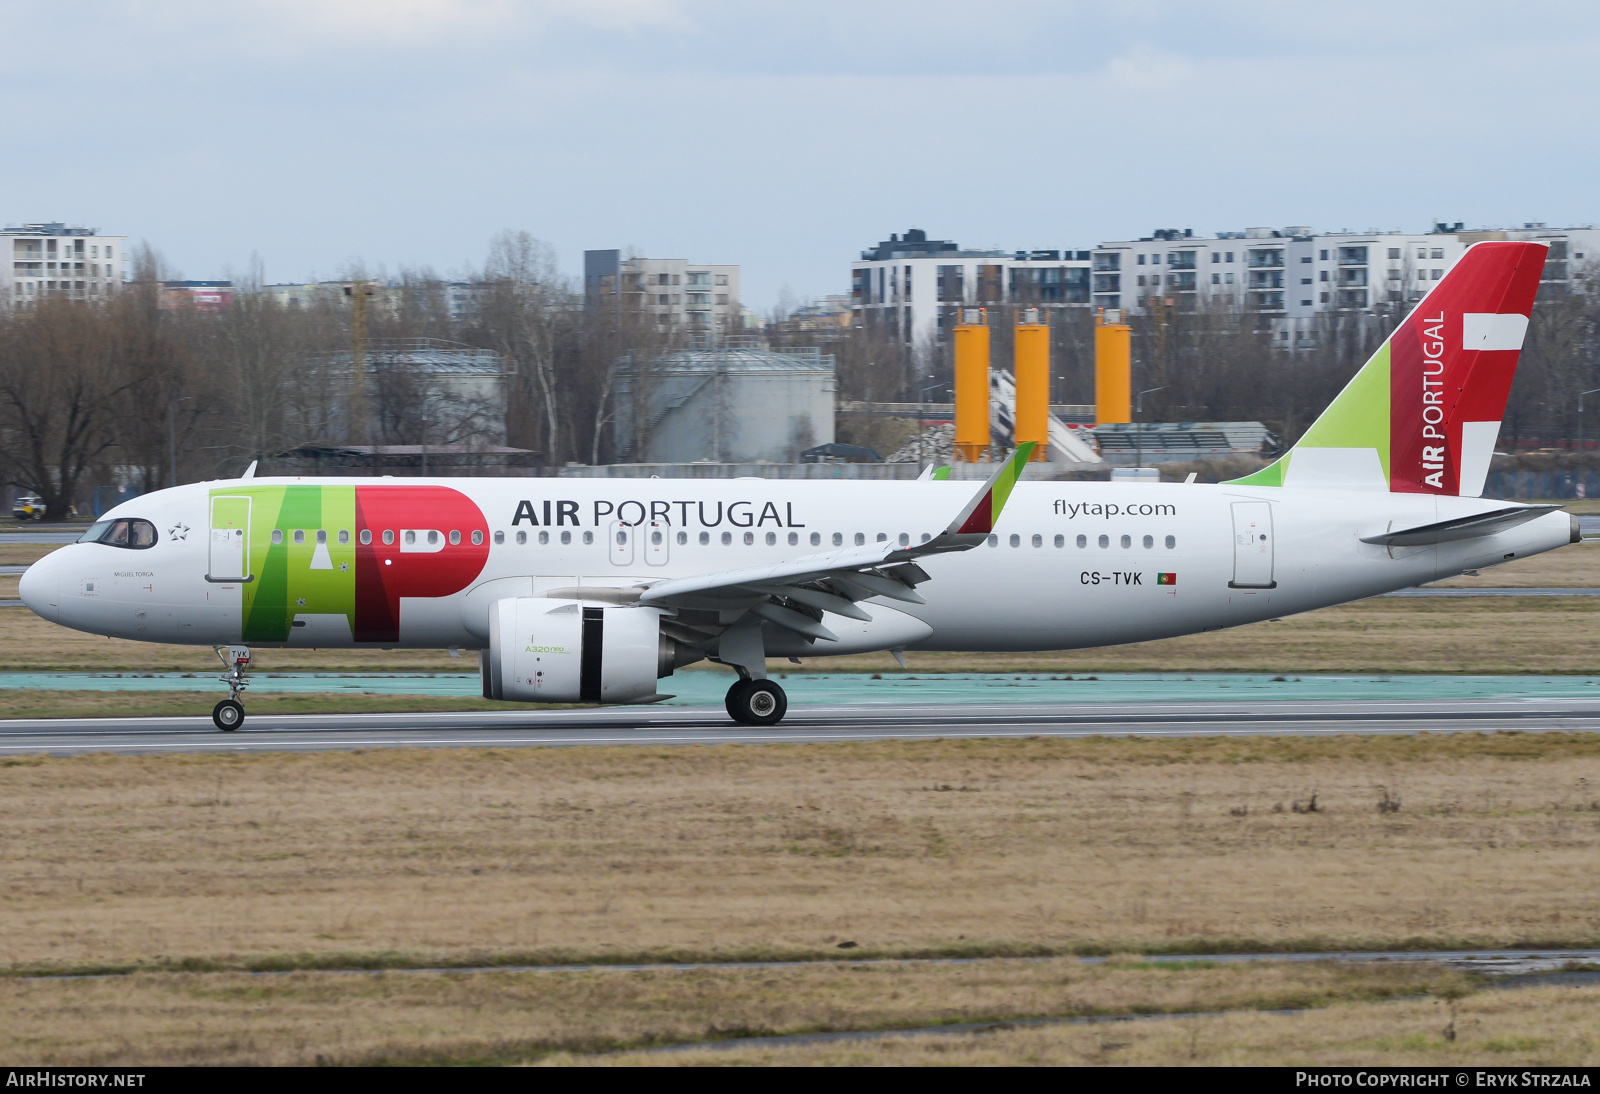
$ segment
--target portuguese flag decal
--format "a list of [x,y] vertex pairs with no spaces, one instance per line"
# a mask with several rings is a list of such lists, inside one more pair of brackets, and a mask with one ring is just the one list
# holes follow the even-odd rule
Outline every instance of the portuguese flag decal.
[[1171,572],[1159,572],[1157,575],[1157,580],[1156,584],[1159,586],[1176,586],[1176,574]]

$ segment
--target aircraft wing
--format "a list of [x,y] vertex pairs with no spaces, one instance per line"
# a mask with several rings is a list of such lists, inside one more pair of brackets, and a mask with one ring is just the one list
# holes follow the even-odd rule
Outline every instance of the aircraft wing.
[[914,587],[930,578],[916,560],[938,554],[971,549],[986,540],[1035,446],[1029,441],[1003,462],[941,533],[920,544],[904,545],[886,541],[795,558],[783,562],[661,581],[641,590],[638,603],[685,609],[718,611],[720,627],[734,622],[726,614],[749,612],[808,637],[832,640],[836,637],[820,623],[824,611],[861,620],[872,619],[856,602],[879,596],[915,604],[925,603]]

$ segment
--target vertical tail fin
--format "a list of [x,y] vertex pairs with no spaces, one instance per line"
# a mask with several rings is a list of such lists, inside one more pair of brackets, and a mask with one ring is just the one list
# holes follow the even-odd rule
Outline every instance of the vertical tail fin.
[[1491,241],[1473,244],[1354,377],[1293,448],[1271,466],[1235,482],[1249,485],[1351,488],[1471,496],[1481,495],[1548,248],[1542,243]]

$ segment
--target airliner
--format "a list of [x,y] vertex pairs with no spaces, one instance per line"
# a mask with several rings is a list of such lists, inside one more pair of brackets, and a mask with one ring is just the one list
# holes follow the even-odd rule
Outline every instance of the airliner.
[[1577,543],[1577,521],[1557,508],[1480,498],[1546,255],[1544,244],[1490,241],[1471,246],[1289,451],[1259,472],[1221,484],[1020,481],[1032,448],[1022,444],[976,491],[939,468],[914,481],[253,478],[190,484],[141,496],[111,510],[79,539],[27,569],[20,596],[35,613],[60,625],[113,638],[213,646],[224,663],[228,695],[212,712],[220,731],[239,729],[253,647],[477,650],[484,697],[530,703],[651,704],[676,668],[707,659],[735,670],[725,709],[739,723],[773,726],[786,715],[787,695],[767,674],[768,659],[908,651],[1044,651],[1110,646],[1232,627],[1349,602]]

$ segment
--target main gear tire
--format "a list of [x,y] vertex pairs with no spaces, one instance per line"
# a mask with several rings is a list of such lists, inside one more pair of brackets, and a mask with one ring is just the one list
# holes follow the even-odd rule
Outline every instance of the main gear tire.
[[741,680],[729,690],[726,700],[728,712],[738,722],[751,725],[766,726],[776,725],[785,716],[787,709],[787,697],[782,687],[770,680]]

